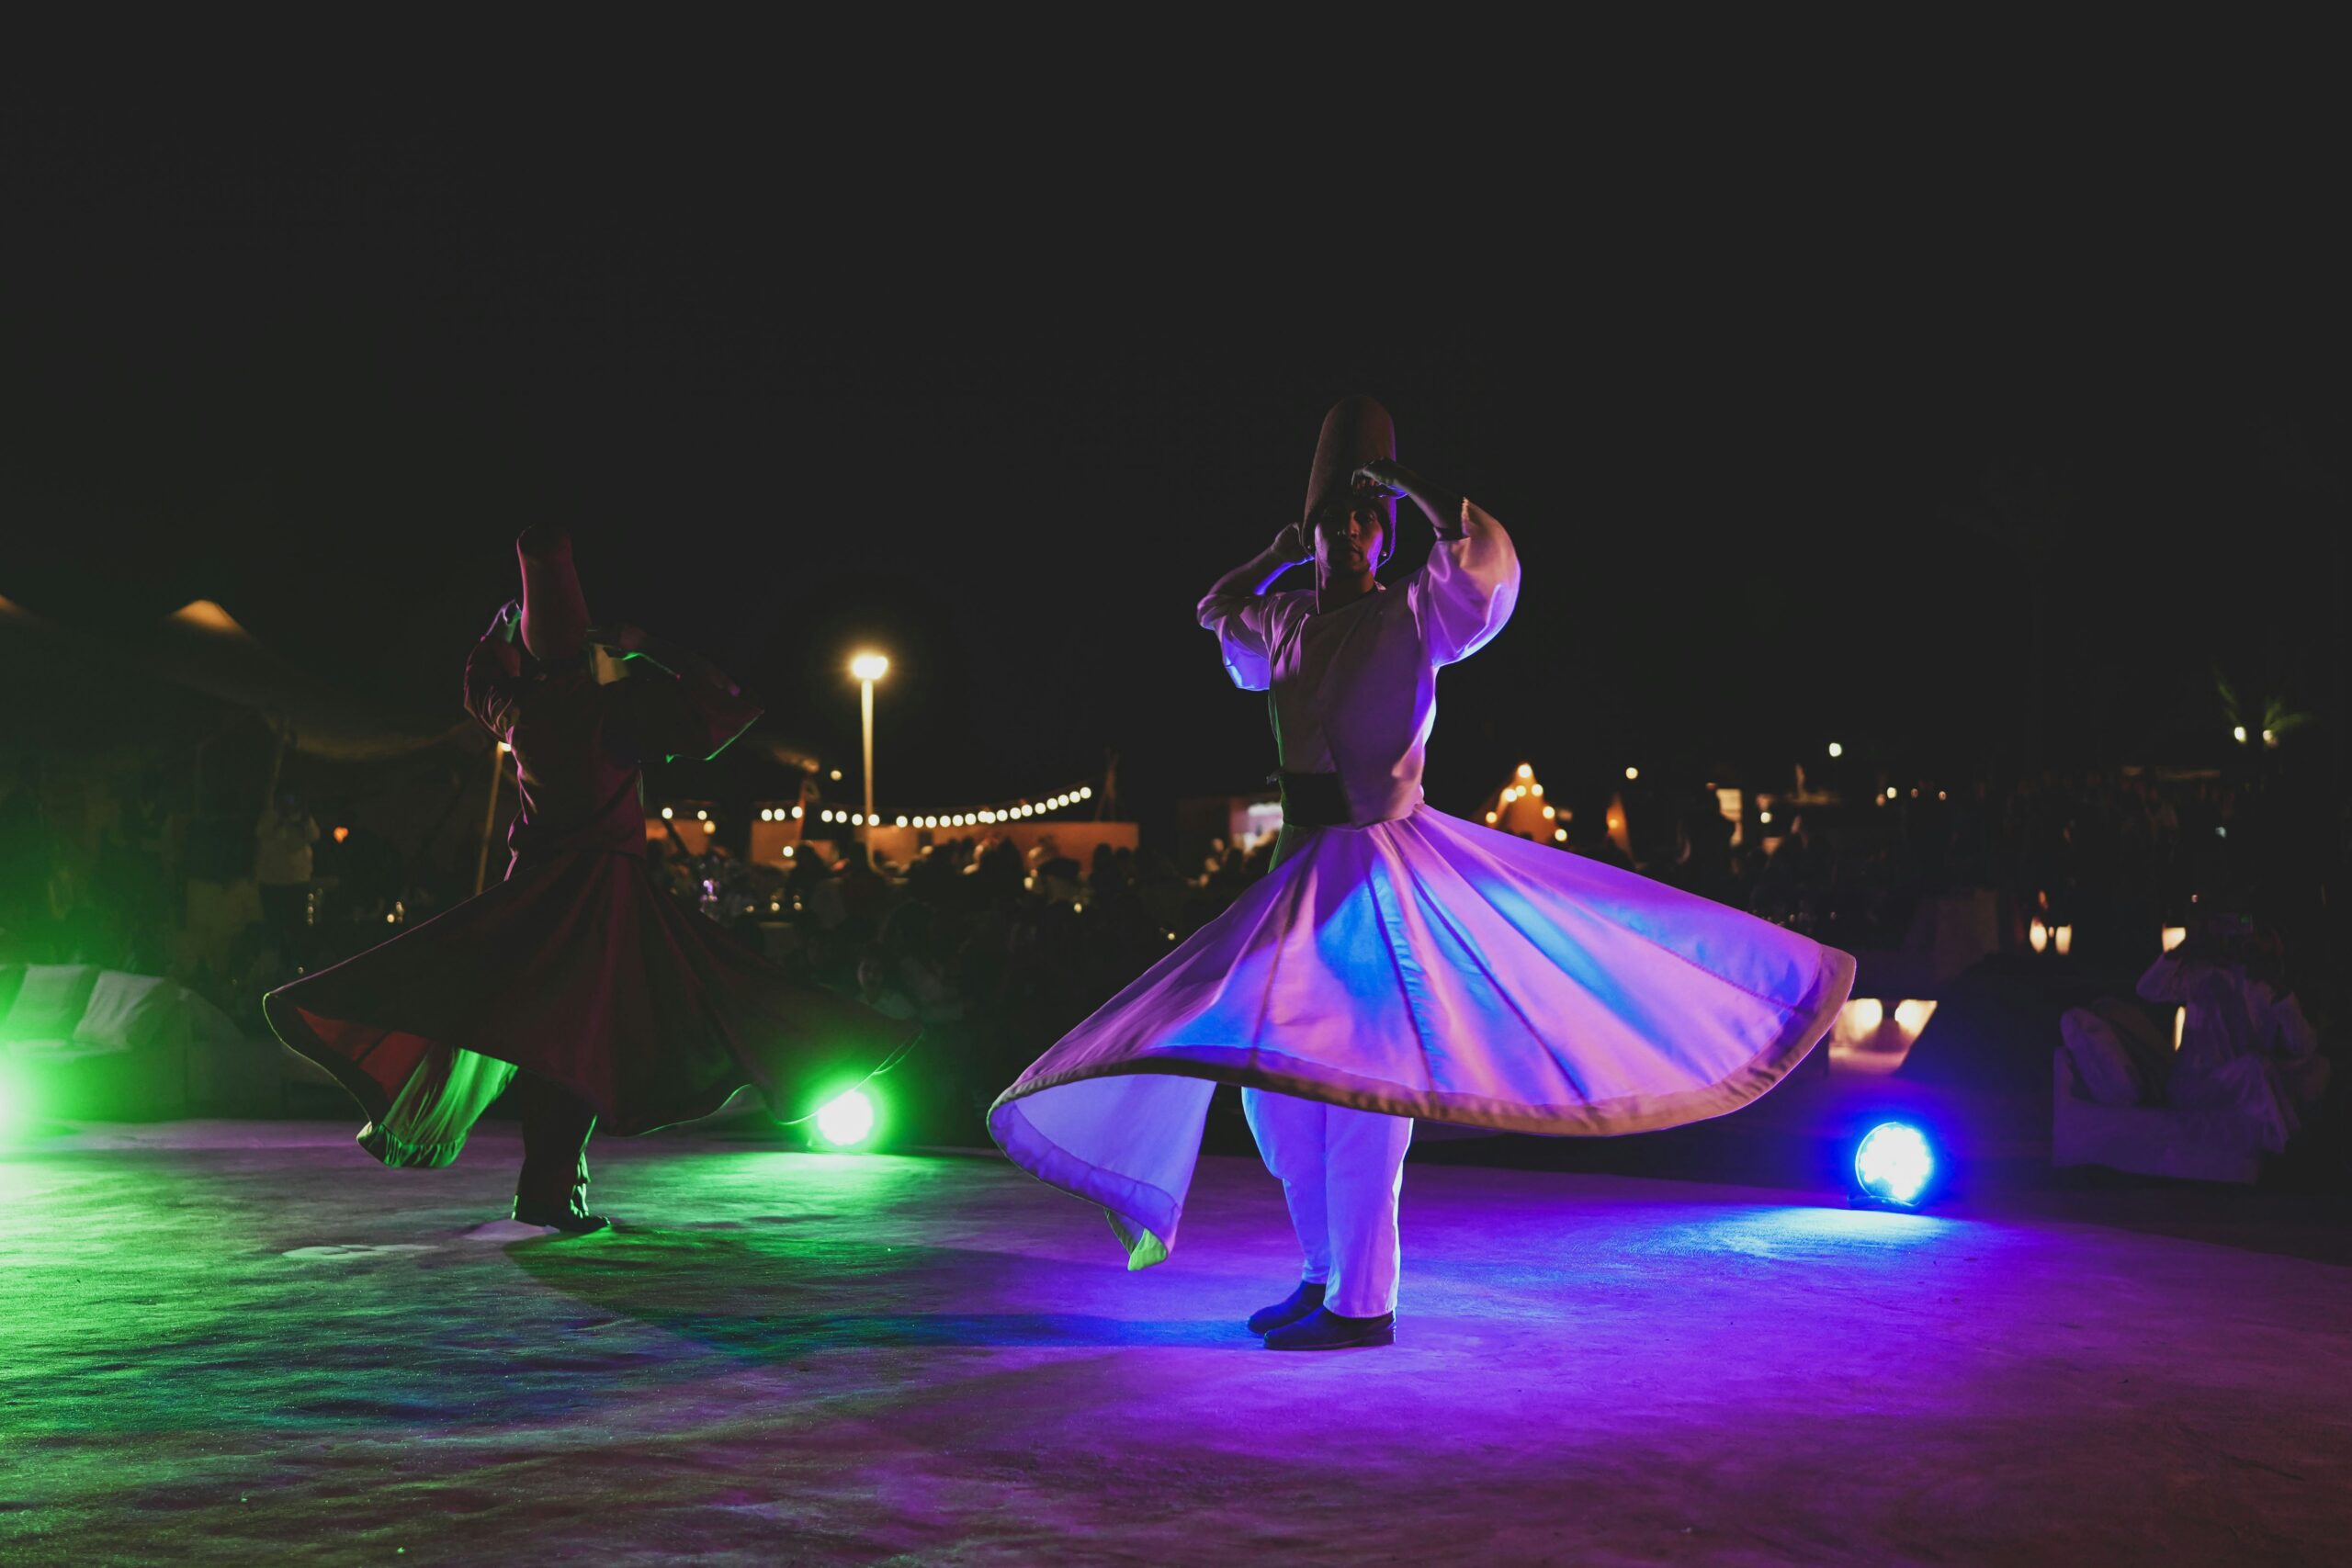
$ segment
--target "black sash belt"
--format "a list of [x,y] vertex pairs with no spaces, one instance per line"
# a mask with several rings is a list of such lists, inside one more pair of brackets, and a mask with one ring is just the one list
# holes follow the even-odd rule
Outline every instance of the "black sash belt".
[[1297,773],[1282,771],[1277,776],[1281,787],[1283,818],[1286,826],[1311,828],[1348,825],[1351,818],[1337,773]]

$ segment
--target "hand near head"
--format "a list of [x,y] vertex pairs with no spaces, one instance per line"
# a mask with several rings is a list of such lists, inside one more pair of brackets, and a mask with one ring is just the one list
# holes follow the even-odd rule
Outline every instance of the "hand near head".
[[1459,494],[1435,486],[1392,458],[1376,458],[1358,468],[1351,477],[1356,486],[1372,488],[1386,501],[1408,497],[1429,520],[1441,539],[1454,539],[1462,536],[1464,501]]
[[511,599],[500,606],[484,636],[484,640],[496,639],[511,645],[518,634],[521,607],[518,601]]
[[1285,525],[1270,547],[1268,553],[1276,558],[1295,565],[1314,559],[1314,549],[1301,523],[1295,522]]
[[484,638],[484,645],[492,662],[503,674],[509,678],[518,677],[522,671],[522,649],[512,641],[496,637]]

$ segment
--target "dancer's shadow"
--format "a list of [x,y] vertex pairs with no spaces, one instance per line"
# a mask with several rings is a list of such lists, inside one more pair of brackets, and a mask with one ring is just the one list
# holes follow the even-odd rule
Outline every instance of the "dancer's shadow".
[[621,1230],[579,1242],[524,1243],[508,1250],[524,1272],[589,1304],[754,1362],[787,1362],[819,1352],[853,1348],[1181,1347],[1256,1350],[1256,1340],[1225,1319],[1136,1320],[1069,1311],[971,1311],[973,1302],[1061,1302],[1101,1286],[1099,1269],[993,1252],[848,1239],[812,1225],[778,1229],[773,1234],[698,1230]]

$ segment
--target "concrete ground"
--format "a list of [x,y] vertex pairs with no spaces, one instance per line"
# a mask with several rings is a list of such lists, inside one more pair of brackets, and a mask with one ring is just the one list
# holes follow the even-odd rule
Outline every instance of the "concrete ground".
[[605,1238],[513,1240],[470,1234],[504,1195],[517,1148],[494,1124],[450,1171],[375,1169],[339,1126],[276,1122],[96,1129],[0,1153],[0,1562],[1212,1563],[2342,1563],[2352,1560],[2352,1284],[2337,1230],[2243,1203],[2170,1226],[2163,1192],[2052,1192],[1939,1215],[1858,1213],[1785,1191],[1430,1163],[1408,1171],[1406,1312],[1393,1349],[1299,1358],[1263,1351],[1239,1319],[1286,1291],[1296,1263],[1273,1184],[1248,1160],[1206,1160],[1173,1261],[1131,1277],[1099,1215],[989,1157],[809,1156],[719,1132],[597,1144],[598,1193],[626,1227]]

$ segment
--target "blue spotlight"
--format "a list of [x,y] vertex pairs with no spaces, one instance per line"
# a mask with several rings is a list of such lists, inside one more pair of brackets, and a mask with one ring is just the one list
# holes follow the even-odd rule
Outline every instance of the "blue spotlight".
[[1859,1202],[1905,1210],[1917,1208],[1930,1194],[1939,1168],[1934,1147],[1921,1129],[1906,1122],[1885,1122],[1873,1126],[1855,1146],[1853,1178]]

